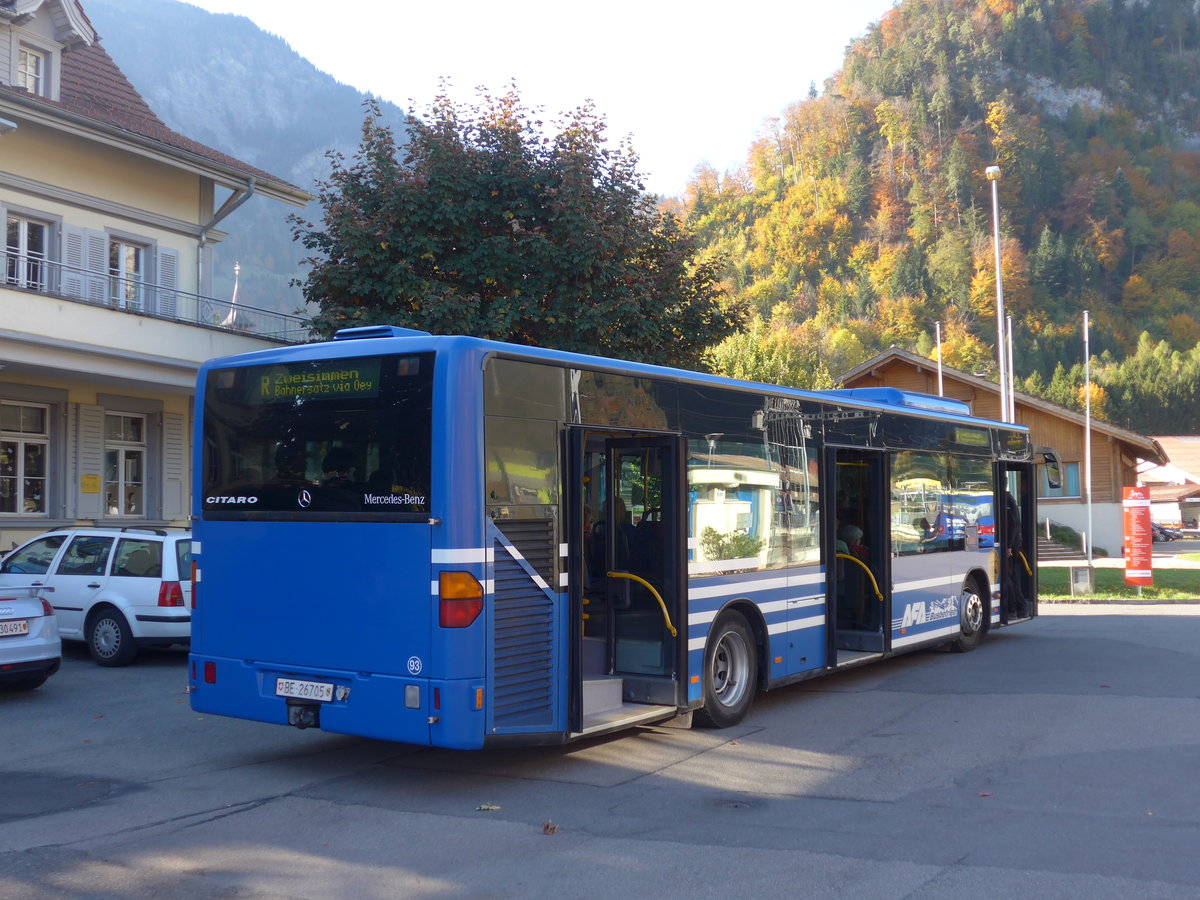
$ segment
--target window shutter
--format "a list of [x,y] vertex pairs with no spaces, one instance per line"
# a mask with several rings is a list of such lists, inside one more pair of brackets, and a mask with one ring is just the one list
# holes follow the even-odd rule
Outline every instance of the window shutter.
[[65,295],[95,302],[105,302],[107,298],[107,237],[104,233],[76,226],[63,225],[63,257],[62,290]]
[[[76,517],[98,519],[102,514],[102,488],[103,476],[105,411],[102,406],[81,405],[77,406],[75,479]],[[86,486],[95,490],[84,491],[85,479],[92,482]]]
[[160,248],[158,252],[157,267],[157,279],[158,283],[156,312],[162,316],[177,317],[176,290],[178,286],[178,269],[179,257],[178,252],[172,249]]
[[163,416],[162,517],[166,520],[186,519],[187,511],[185,484],[187,449],[185,422],[183,415],[166,412]]
[[79,298],[84,297],[84,262],[85,230],[74,226],[63,225],[63,267],[61,281],[62,292],[68,296]]
[[102,304],[108,300],[107,282],[108,278],[108,262],[107,257],[108,239],[105,233],[87,230],[85,246],[84,267],[87,271],[86,286],[86,299]]

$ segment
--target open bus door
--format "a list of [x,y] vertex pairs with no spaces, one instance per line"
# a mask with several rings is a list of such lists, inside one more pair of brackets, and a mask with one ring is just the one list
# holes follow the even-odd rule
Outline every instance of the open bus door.
[[886,458],[882,452],[830,448],[828,452],[828,465],[832,475],[826,505],[836,511],[826,536],[828,632],[832,636],[829,657],[831,667],[873,658],[886,651],[891,622],[888,571],[889,541],[889,510],[885,501],[888,496],[885,468]]
[[1035,616],[1037,609],[1036,504],[1036,468],[1033,463],[1002,462],[997,464],[999,492],[997,498],[996,524],[997,530],[997,552],[1001,590],[1001,621],[1010,622]]
[[676,435],[637,435],[572,427],[568,434],[570,466],[568,557],[577,561],[569,581],[572,601],[571,678],[571,731],[576,734],[598,732],[636,721],[666,718],[686,704],[686,686],[682,677],[686,639],[684,548],[683,438]]

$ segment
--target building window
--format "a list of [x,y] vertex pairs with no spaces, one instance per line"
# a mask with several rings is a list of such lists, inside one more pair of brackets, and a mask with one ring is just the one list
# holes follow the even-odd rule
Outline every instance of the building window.
[[45,96],[45,72],[46,58],[44,53],[22,45],[18,52],[17,85],[38,96]]
[[144,516],[144,500],[146,457],[147,458],[145,416],[109,413],[105,417],[105,514],[111,516]]
[[7,218],[6,239],[6,280],[7,284],[40,291],[45,289],[46,283],[49,225],[10,214]]
[[110,298],[114,304],[123,308],[139,309],[143,308],[144,286],[144,265],[145,251],[144,247],[120,239],[112,238],[109,243]]
[[45,515],[47,511],[47,463],[49,446],[47,406],[0,401],[0,514]]
[[1060,486],[1056,488],[1050,488],[1044,467],[1038,467],[1039,497],[1052,499],[1061,498],[1081,498],[1080,483],[1080,462],[1063,462],[1062,467]]

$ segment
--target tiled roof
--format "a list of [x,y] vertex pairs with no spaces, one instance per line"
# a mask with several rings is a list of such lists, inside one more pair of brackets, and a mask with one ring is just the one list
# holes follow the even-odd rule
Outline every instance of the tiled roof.
[[1148,485],[1151,502],[1175,502],[1200,496],[1200,485],[1190,484],[1188,485]]
[[175,132],[166,126],[151,109],[100,44],[96,43],[90,46],[82,45],[63,55],[60,105],[70,110],[96,120],[242,171],[256,177],[287,184],[277,177]]

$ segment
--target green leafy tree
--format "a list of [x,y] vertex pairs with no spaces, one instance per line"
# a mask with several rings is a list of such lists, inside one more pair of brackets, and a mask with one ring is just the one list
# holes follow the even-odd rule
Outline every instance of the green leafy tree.
[[444,95],[437,98],[424,117],[409,116],[409,143],[399,146],[391,129],[380,123],[377,107],[368,103],[360,146],[351,161],[331,153],[332,174],[318,185],[323,225],[294,220],[296,236],[311,253],[302,290],[318,310],[313,323],[322,336],[352,325],[388,324],[694,367],[704,348],[733,333],[741,318],[735,306],[720,303],[716,262],[698,258],[698,240],[670,215],[659,211],[642,186],[636,154],[624,143],[612,149],[605,142],[605,121],[589,104],[574,110],[549,135],[512,88],[500,97],[482,93],[477,104],[457,105]]

